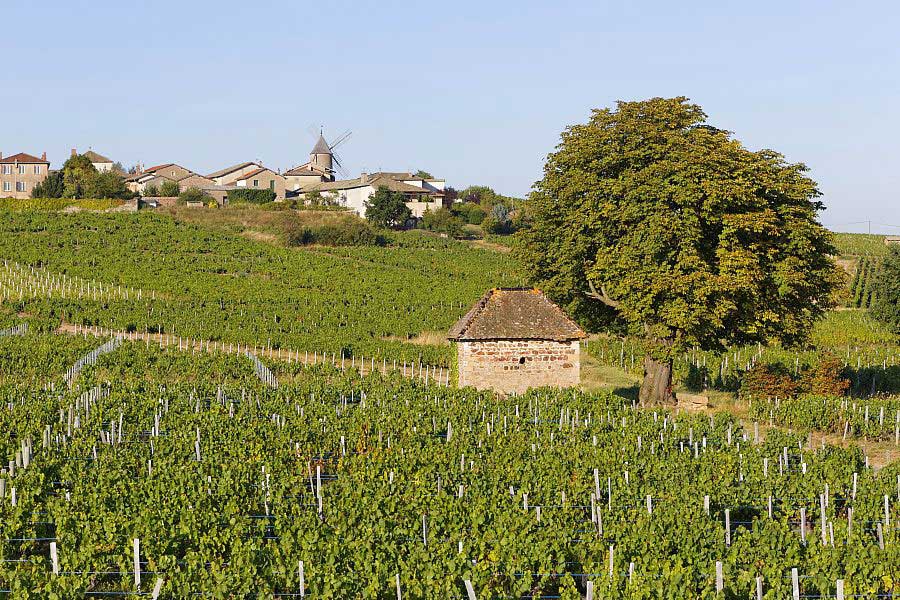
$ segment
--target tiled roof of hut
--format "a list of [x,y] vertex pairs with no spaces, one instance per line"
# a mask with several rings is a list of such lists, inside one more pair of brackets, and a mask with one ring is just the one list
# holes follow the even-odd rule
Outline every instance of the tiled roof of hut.
[[548,299],[540,290],[529,288],[498,288],[489,291],[477,302],[469,312],[452,327],[448,333],[448,339],[458,341],[491,340],[540,340],[569,341],[586,337],[585,333],[555,304]]

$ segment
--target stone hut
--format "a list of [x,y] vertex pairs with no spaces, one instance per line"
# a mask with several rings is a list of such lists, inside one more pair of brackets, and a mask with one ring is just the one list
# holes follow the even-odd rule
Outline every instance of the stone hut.
[[580,381],[580,340],[586,335],[565,313],[539,290],[530,288],[499,288],[488,291],[449,331],[448,339],[456,343],[458,360],[458,383],[459,387],[472,386],[478,389],[490,389],[505,393],[521,393],[532,387],[550,386],[559,387],[577,386]]

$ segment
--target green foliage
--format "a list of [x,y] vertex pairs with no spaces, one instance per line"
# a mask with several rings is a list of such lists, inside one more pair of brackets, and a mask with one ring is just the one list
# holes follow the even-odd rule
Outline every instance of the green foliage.
[[200,202],[205,204],[214,200],[212,198],[201,190],[195,187],[190,187],[179,194],[178,199],[178,203],[181,204]]
[[144,189],[143,196],[148,197],[161,197],[159,187],[153,184],[147,184]]
[[83,155],[73,155],[64,163],[63,170],[64,189],[63,197],[68,198],[79,198],[90,197],[94,182],[98,174],[90,159]]
[[549,156],[544,175],[526,204],[528,226],[524,230],[520,254],[534,282],[589,327],[618,317],[650,344],[653,356],[670,357],[675,350],[693,347],[721,349],[726,345],[779,340],[789,345],[803,341],[816,320],[830,307],[832,292],[843,284],[842,274],[828,255],[836,253],[829,233],[817,221],[819,191],[802,164],[788,164],[780,154],[769,150],[750,152],[726,132],[707,124],[702,109],[683,98],[655,99],[639,102],[619,102],[616,109],[595,110],[588,124],[568,127],[556,152]]
[[411,212],[406,203],[402,193],[390,191],[387,187],[381,186],[365,201],[365,218],[375,226],[391,229],[402,228],[411,216]]
[[419,169],[413,175],[414,177],[422,179],[432,179],[434,178],[432,174],[426,171]]
[[871,304],[873,316],[880,320],[890,327],[895,333],[900,334],[900,247],[894,246],[881,263],[881,267],[873,283],[874,299]]
[[509,209],[504,204],[495,204],[482,223],[482,228],[487,234],[505,235],[513,232],[513,227]]
[[[116,284],[142,289],[141,297],[60,296],[56,286],[51,297],[40,295],[7,300],[2,306],[53,320],[123,329],[162,331],[184,336],[322,352],[337,352],[348,346],[380,359],[447,365],[450,346],[405,343],[422,332],[447,331],[490,286],[522,286],[518,266],[510,256],[411,231],[391,233],[391,246],[319,247],[312,251],[249,240],[240,231],[219,231],[174,220],[172,216],[149,211],[131,214],[0,212],[0,259],[41,266],[51,273],[101,282],[104,290]],[[366,243],[370,230],[350,226],[316,243],[347,243],[348,230],[354,236],[348,243]],[[34,288],[20,283],[5,292]],[[212,211],[209,218],[216,218],[226,211]],[[128,249],[110,253],[109,248]]]
[[160,184],[159,189],[159,195],[162,197],[178,197],[181,191],[179,185],[177,182],[169,180],[165,180]]
[[93,186],[90,191],[91,192],[87,197],[119,199],[128,199],[132,198],[136,195],[128,189],[121,174],[113,170],[98,173],[93,180]]
[[[13,457],[30,438],[34,459],[6,482],[17,489],[17,506],[0,497],[0,587],[16,598],[63,598],[150,593],[158,576],[164,581],[161,598],[243,598],[300,595],[298,564],[303,560],[306,598],[395,598],[394,579],[398,573],[404,598],[466,598],[462,580],[471,580],[478,598],[583,598],[583,574],[590,574],[598,598],[713,600],[755,597],[755,577],[762,576],[768,598],[790,598],[790,568],[799,569],[803,597],[833,597],[835,579],[846,579],[848,596],[887,597],[897,592],[897,528],[884,526],[884,496],[889,496],[893,524],[898,465],[872,470],[859,449],[807,447],[805,437],[772,430],[759,445],[735,418],[636,409],[616,396],[544,389],[514,398],[426,385],[391,372],[364,377],[319,363],[315,368],[265,359],[282,384],[274,391],[256,380],[249,360],[237,354],[180,352],[129,342],[84,371],[68,389],[61,376],[89,340],[36,335],[2,348],[2,365],[43,374],[43,381],[0,385],[0,458]],[[828,413],[875,437],[880,409],[826,401]],[[803,412],[760,402],[757,420],[805,418]],[[828,493],[824,516],[836,544],[819,542],[819,494]],[[141,586],[133,587],[132,539],[140,539]],[[52,575],[47,537],[59,545],[60,575]],[[716,561],[723,565],[725,591],[715,592]],[[797,528],[802,510],[808,519],[805,544]],[[81,394],[100,383],[102,392],[89,400]],[[885,549],[879,547],[874,528],[882,523]],[[112,439],[113,422],[122,426],[122,442]],[[725,510],[730,516],[730,544],[726,545]],[[613,577],[606,576],[613,547]],[[51,443],[41,444],[48,425]],[[823,399],[809,399],[807,412]]]
[[61,171],[51,171],[43,181],[32,188],[31,198],[63,198],[65,191],[64,173]]
[[873,234],[841,233],[833,233],[834,242],[840,256],[847,257],[882,257],[887,255],[889,251],[889,247],[885,244],[885,236]]
[[852,438],[861,437],[878,440],[894,440],[896,415],[900,408],[900,397],[856,400],[826,395],[814,395],[810,394],[794,398],[780,397],[754,397],[750,404],[750,418],[768,422],[773,425],[788,427],[804,431],[816,431],[832,433]]
[[880,260],[863,257],[858,260],[856,270],[854,276],[851,281],[850,292],[850,306],[857,308],[869,308],[872,304],[874,291],[873,286],[878,267]]
[[479,204],[470,202],[457,202],[451,205],[451,212],[461,218],[466,224],[480,225],[483,221],[487,213]]
[[320,209],[331,209],[340,208],[340,204],[335,196],[331,194],[324,195],[317,191],[314,191],[304,194],[303,207],[304,208],[315,210]]
[[343,222],[333,223],[328,223],[317,226],[304,226],[298,225],[289,229],[286,234],[286,244],[290,246],[321,245],[326,246],[382,246],[386,244],[386,239],[382,236],[370,225],[364,221],[357,219],[349,219]]
[[228,192],[228,202],[232,204],[242,203],[253,204],[263,204],[272,202],[276,199],[277,195],[273,190],[268,189],[246,188],[239,188]]
[[463,236],[463,221],[451,213],[451,211],[445,208],[441,208],[435,211],[429,210],[424,213],[422,220],[422,227],[427,230],[446,234],[451,237],[458,238]]
[[75,199],[53,198],[33,198],[24,200],[14,199],[0,199],[0,211],[24,212],[33,211],[59,211],[69,208],[74,208],[92,211],[101,211],[115,208],[123,204],[121,200],[111,199]]
[[470,186],[458,192],[458,197],[465,202],[479,204],[486,212],[491,210],[496,204],[502,204],[511,209],[519,205],[522,201],[521,199],[500,194],[496,192],[491,188],[486,186]]

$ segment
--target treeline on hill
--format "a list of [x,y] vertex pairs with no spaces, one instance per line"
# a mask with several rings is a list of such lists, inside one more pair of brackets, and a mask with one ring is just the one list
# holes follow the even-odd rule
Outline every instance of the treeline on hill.
[[65,162],[62,169],[58,171],[51,171],[43,181],[32,189],[32,198],[103,199],[131,199],[136,195],[126,187],[123,176],[115,170],[100,172],[94,167],[89,158],[83,155],[73,155]]

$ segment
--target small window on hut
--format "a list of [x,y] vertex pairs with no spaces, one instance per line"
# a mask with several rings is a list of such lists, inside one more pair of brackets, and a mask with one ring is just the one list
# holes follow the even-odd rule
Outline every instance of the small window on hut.
[[524,365],[526,361],[526,359],[524,356],[519,358],[519,363],[520,365]]

